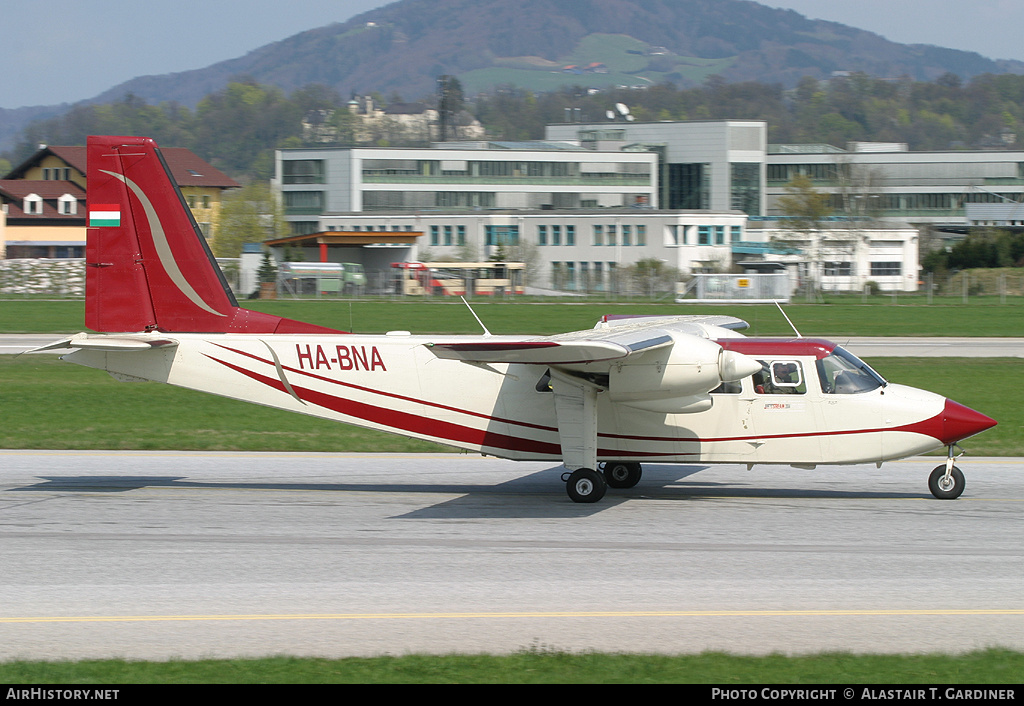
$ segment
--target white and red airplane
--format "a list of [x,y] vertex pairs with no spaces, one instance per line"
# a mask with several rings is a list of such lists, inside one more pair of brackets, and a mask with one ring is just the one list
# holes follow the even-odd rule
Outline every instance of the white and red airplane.
[[641,479],[641,461],[671,463],[786,464],[810,468],[823,464],[880,463],[947,447],[948,461],[932,470],[928,487],[937,498],[956,499],[964,489],[964,475],[953,464],[956,442],[996,425],[993,419],[936,394],[887,382],[858,358],[833,343],[813,338],[759,339],[737,334],[747,323],[729,316],[606,317],[592,329],[551,336],[421,336],[398,330],[384,335],[357,335],[239,308],[156,144],[146,137],[89,137],[86,325],[97,333],[81,333],[44,348],[76,348],[63,359],[107,371],[120,381],[153,380],[273,407],[436,442],[506,459],[563,462],[569,497],[575,502],[597,502],[611,488],[630,488]]

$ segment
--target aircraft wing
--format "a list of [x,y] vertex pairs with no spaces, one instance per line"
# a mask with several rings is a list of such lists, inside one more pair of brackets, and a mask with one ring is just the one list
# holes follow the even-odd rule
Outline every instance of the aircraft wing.
[[633,354],[667,347],[673,344],[672,337],[661,331],[651,331],[644,335],[590,336],[581,340],[573,340],[565,336],[556,336],[518,341],[485,341],[462,343],[446,343],[428,344],[428,348],[439,358],[477,363],[516,363],[546,365],[578,365],[623,359]]
[[426,346],[439,358],[474,363],[513,363],[547,365],[594,372],[608,371],[613,363],[645,364],[691,364],[722,363],[722,372],[731,377],[736,370],[753,368],[753,364],[735,366],[740,361],[709,339],[738,336],[732,330],[748,326],[742,320],[724,316],[706,317],[672,316],[666,317],[606,317],[593,329],[527,339],[503,339],[452,343],[431,343]]

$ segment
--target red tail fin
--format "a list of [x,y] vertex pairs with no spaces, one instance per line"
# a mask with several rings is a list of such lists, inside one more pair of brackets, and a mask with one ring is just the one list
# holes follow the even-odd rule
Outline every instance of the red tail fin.
[[86,252],[86,326],[96,331],[113,332],[144,331],[222,333],[341,333],[330,329],[240,308],[211,252],[155,142],[147,137],[92,136],[88,138],[87,173],[87,206],[89,222]]

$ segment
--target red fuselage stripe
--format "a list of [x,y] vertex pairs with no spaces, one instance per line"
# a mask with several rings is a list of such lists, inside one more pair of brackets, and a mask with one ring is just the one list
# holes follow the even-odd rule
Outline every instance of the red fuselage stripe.
[[[930,418],[897,427],[785,433],[781,434],[716,437],[670,437],[599,433],[600,438],[671,443],[707,443],[838,436],[887,432],[905,432],[918,434],[941,440],[936,434],[942,430],[942,412]],[[470,441],[462,435],[443,435],[383,420],[382,414],[406,415],[411,419],[423,420],[414,427],[423,427],[425,423],[437,421],[428,418],[352,401],[303,388],[294,388],[309,393],[310,397],[300,395],[304,400],[345,414],[402,430],[407,430],[453,441]],[[284,370],[324,382],[372,394],[478,418],[491,422],[504,423],[553,433],[557,433],[557,428],[548,426],[491,416],[486,414],[340,381],[288,366],[282,366]],[[282,383],[274,378],[270,378],[210,356],[212,360],[287,393]],[[341,402],[379,411],[369,417],[336,408]],[[272,366],[273,362],[256,355],[215,343],[224,349]],[[669,453],[609,451],[613,454],[639,456],[694,455]],[[525,450],[520,443],[487,446],[512,450]],[[560,446],[539,441],[535,443],[556,449],[556,455],[560,454]],[[465,430],[474,428],[447,422],[436,422]],[[336,402],[325,405],[313,398],[318,397]],[[504,437],[521,443],[527,441],[517,437]],[[491,436],[503,437],[479,430],[473,430]]]

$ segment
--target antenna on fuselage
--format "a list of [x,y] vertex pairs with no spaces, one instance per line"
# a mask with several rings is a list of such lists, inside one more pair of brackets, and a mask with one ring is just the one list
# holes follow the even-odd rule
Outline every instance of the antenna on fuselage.
[[484,331],[484,336],[487,337],[493,336],[492,335],[475,312],[467,301],[464,296],[460,297],[478,323]]
[[791,327],[798,338],[802,338],[802,336],[788,316],[783,309],[777,300],[774,302],[777,307]]

